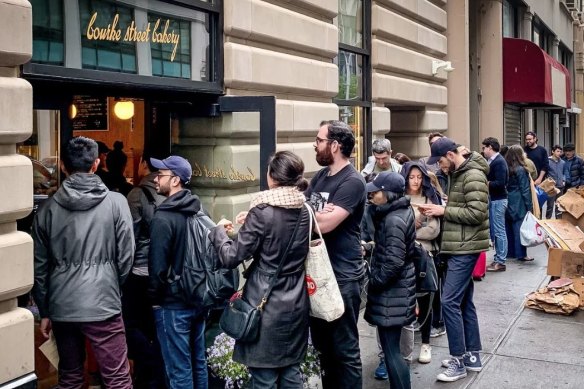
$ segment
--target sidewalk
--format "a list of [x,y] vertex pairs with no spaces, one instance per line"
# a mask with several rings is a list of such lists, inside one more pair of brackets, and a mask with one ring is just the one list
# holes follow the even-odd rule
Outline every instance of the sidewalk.
[[[525,388],[584,388],[584,311],[566,317],[523,308],[525,295],[548,283],[549,278],[546,274],[547,256],[546,248],[542,245],[528,250],[529,255],[534,257],[536,261],[528,263],[508,262],[506,272],[488,273],[483,281],[475,283],[475,304],[477,308],[483,348],[482,354],[483,370],[479,373],[469,372],[466,378],[453,383],[436,382],[436,375],[441,372],[440,361],[449,357],[446,336],[431,339],[432,351],[432,363],[425,365],[417,363],[421,337],[416,336],[415,359],[411,366],[412,388],[486,388],[490,389]],[[363,366],[363,388],[389,388],[389,381],[378,381],[373,378],[373,373],[379,362],[375,333],[375,329],[367,324],[361,317],[359,324],[361,351]],[[494,253],[490,252],[487,259],[489,264]]]

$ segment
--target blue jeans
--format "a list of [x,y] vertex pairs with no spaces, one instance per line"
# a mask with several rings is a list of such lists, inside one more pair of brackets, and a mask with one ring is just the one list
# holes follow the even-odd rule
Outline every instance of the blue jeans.
[[496,262],[504,265],[507,257],[508,246],[506,230],[505,229],[505,216],[508,204],[508,200],[506,199],[491,201],[489,207],[489,217],[490,221],[491,237],[494,242],[495,250],[494,262]]
[[386,365],[391,389],[410,389],[411,385],[410,370],[408,365],[400,352],[400,340],[402,327],[398,326],[394,327],[377,327],[382,348],[385,356],[384,360]]
[[345,307],[345,312],[340,318],[331,322],[310,317],[310,328],[314,346],[320,353],[321,367],[323,371],[322,384],[322,389],[362,389],[362,365],[360,356],[359,333],[357,323],[360,305],[361,280],[339,282],[339,286]]
[[466,351],[481,351],[481,347],[479,327],[476,309],[473,301],[474,283],[472,279],[472,273],[479,256],[479,252],[474,254],[456,255],[448,256],[448,265],[442,298],[442,305],[443,315],[447,333],[450,354],[455,357],[462,357]]
[[205,328],[205,316],[199,308],[185,309],[168,309],[161,307],[154,309],[155,319],[158,337],[169,382],[170,389],[183,389],[188,388],[207,389],[208,383],[207,365],[206,361],[204,332]]

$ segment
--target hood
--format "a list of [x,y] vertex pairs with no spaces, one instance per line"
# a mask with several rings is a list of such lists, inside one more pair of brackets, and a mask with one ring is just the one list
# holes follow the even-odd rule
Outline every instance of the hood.
[[467,159],[454,173],[455,174],[471,169],[477,169],[482,171],[486,175],[488,175],[490,168],[486,159],[482,155],[475,151],[470,154],[470,155]]
[[423,176],[422,187],[422,194],[427,198],[434,204],[440,204],[440,197],[436,189],[432,185],[426,166],[422,163],[417,161],[409,161],[404,164],[400,173],[406,181],[406,188],[408,184],[408,177],[412,168],[417,167],[421,172]]
[[192,195],[190,190],[184,189],[180,191],[169,197],[158,206],[158,210],[183,213],[189,215],[197,213],[201,208],[201,204],[199,199],[197,195]]
[[107,195],[109,191],[98,175],[89,173],[76,173],[69,176],[63,183],[54,196],[55,201],[64,208],[74,211],[84,211],[92,208],[102,202]]

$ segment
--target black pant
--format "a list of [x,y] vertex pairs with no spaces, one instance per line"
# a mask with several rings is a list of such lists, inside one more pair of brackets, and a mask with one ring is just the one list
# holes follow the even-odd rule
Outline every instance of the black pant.
[[441,302],[442,292],[446,275],[447,267],[446,260],[440,256],[434,254],[434,260],[437,272],[438,278],[438,291],[434,294],[434,298],[432,304],[432,327],[436,328],[444,326],[444,321],[442,311]]
[[417,320],[421,324],[420,331],[422,339],[422,344],[429,344],[430,340],[430,335],[432,324],[433,309],[430,305],[431,293],[428,293],[422,296],[417,297],[417,301],[419,308],[419,312]]
[[362,365],[360,356],[359,337],[357,322],[359,313],[361,280],[338,282],[345,306],[345,312],[340,318],[332,322],[314,318],[310,318],[310,326],[313,343],[316,349],[321,353],[320,357],[321,367],[324,373],[322,379],[323,389],[338,389],[342,388],[353,389],[362,389]]
[[300,370],[300,363],[280,368],[254,368],[248,367],[251,375],[251,389],[303,389],[303,382]]
[[387,369],[391,389],[411,389],[411,383],[409,367],[400,352],[400,340],[402,327],[398,326],[392,327],[378,327],[380,341],[385,357],[385,362]]
[[147,297],[148,277],[136,275],[131,273],[123,286],[122,303],[122,312],[124,320],[128,350],[128,357],[134,361],[134,387],[138,389],[144,388],[151,389],[157,389],[166,388],[166,381],[163,361],[155,329],[152,305]]

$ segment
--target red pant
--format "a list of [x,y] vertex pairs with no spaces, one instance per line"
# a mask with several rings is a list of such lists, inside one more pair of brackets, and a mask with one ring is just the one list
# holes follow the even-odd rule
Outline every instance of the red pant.
[[102,379],[106,389],[125,389],[132,388],[123,320],[119,314],[103,321],[91,322],[53,322],[52,326],[59,354],[59,389],[82,389],[84,382],[85,338],[89,340],[99,366]]

